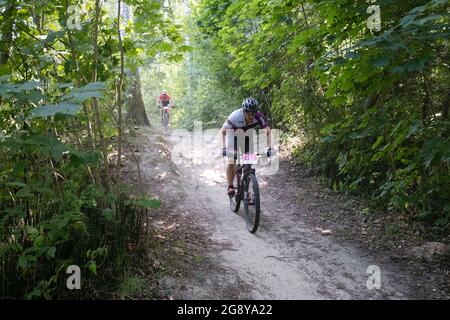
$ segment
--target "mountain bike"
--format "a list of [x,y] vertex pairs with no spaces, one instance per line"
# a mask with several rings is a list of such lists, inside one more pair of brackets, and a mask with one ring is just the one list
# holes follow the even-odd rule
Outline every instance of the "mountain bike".
[[233,212],[238,213],[240,208],[241,200],[244,204],[244,211],[246,223],[246,226],[249,232],[254,233],[257,231],[259,225],[260,215],[260,195],[258,182],[256,177],[255,170],[252,165],[257,163],[257,156],[260,154],[249,153],[241,154],[235,154],[236,168],[233,184],[235,186],[236,191],[234,196],[230,196],[230,207]]
[[169,124],[170,116],[170,106],[167,106],[163,107],[163,126],[164,130],[167,130]]
[[[171,108],[173,108],[176,106],[171,106],[170,104],[166,106],[162,106],[163,110],[162,121],[163,129],[167,131],[169,125],[170,119],[170,114]],[[156,107],[160,108],[162,107],[158,106]]]

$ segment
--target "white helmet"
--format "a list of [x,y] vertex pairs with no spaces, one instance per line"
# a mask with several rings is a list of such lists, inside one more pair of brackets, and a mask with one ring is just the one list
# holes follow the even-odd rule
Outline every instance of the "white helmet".
[[166,95],[167,93],[167,91],[166,90],[162,90],[161,93],[162,94]]

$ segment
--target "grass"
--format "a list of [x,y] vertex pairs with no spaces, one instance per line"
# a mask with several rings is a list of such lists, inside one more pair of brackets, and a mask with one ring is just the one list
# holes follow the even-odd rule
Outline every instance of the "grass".
[[131,296],[136,295],[142,293],[145,289],[147,285],[147,283],[145,279],[134,275],[127,275],[123,277],[118,286],[118,293],[122,296]]

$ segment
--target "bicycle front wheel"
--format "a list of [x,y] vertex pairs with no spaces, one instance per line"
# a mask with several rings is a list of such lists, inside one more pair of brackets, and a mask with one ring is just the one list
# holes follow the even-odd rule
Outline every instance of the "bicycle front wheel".
[[233,182],[233,185],[237,187],[235,195],[232,197],[230,197],[230,206],[231,210],[235,213],[238,213],[239,211],[241,200],[240,190],[239,185],[239,178],[238,174],[235,174]]
[[246,223],[247,228],[249,232],[254,233],[257,231],[259,223],[260,217],[260,195],[258,183],[255,174],[249,174],[246,178],[245,182],[244,191],[244,208]]

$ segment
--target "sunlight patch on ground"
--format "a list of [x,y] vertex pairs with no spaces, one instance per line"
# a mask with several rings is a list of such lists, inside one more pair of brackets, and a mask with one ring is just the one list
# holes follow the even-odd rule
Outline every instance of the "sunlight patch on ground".
[[159,175],[159,179],[161,179],[161,180],[165,178],[167,175],[167,171],[163,172],[163,173]]
[[208,184],[209,185],[215,185],[219,183],[221,183],[225,181],[224,177],[217,172],[217,170],[211,169],[207,169],[202,172],[201,171],[200,178],[201,176],[203,182]]
[[268,185],[268,182],[266,180],[262,180],[262,179],[258,181],[258,183],[260,187],[264,187]]

